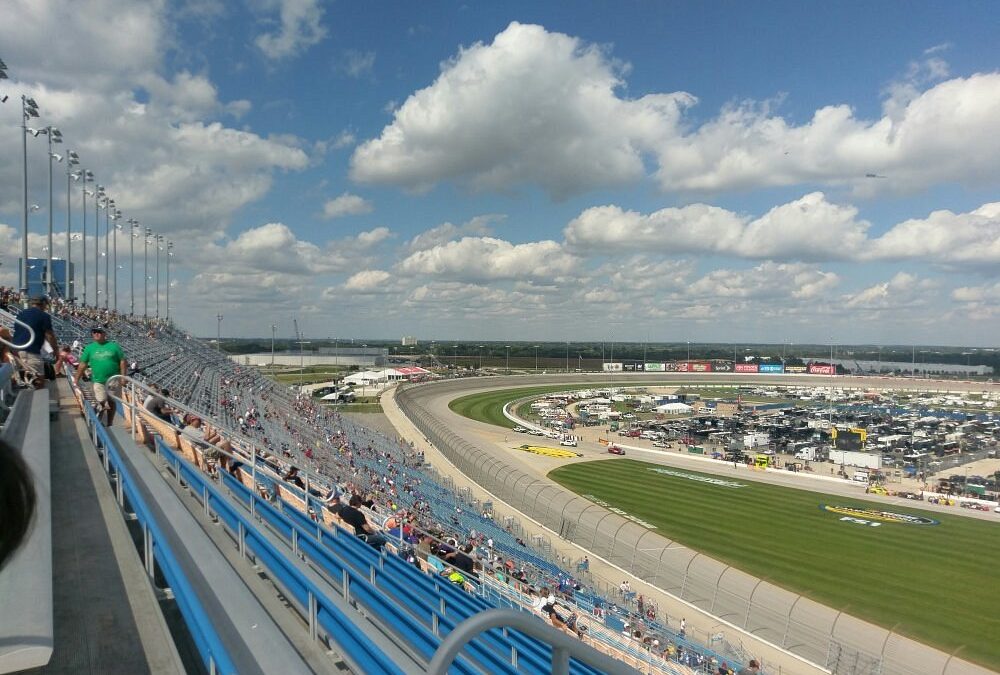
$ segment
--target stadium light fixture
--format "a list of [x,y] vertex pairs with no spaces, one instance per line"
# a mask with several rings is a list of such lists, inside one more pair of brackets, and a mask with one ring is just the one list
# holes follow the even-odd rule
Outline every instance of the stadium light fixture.
[[79,180],[82,182],[82,211],[83,215],[81,239],[82,259],[82,278],[83,282],[82,301],[85,306],[87,302],[88,291],[87,274],[86,228],[87,219],[86,196],[96,196],[95,192],[87,189],[86,184],[95,180],[94,174],[89,170],[82,170]]
[[148,316],[148,282],[149,278],[148,271],[148,248],[149,240],[153,233],[151,228],[147,227],[145,229],[143,257],[144,265],[144,283],[143,312],[144,318]]
[[79,156],[75,151],[67,150],[66,157],[67,189],[66,198],[66,260],[64,285],[63,294],[64,299],[71,303],[75,301],[75,298],[71,292],[71,276],[70,272],[71,264],[71,244],[72,240],[71,227],[71,185],[73,180],[79,180],[81,173],[73,168],[79,165]]
[[130,263],[129,267],[130,271],[130,316],[134,316],[135,310],[135,296],[134,273],[134,241],[139,235],[139,221],[131,218],[127,222],[130,227],[130,234],[129,238],[130,248]]
[[28,290],[28,218],[29,213],[28,192],[27,140],[29,129],[27,123],[29,119],[39,117],[38,106],[34,100],[22,94],[22,139],[23,161],[22,167],[23,171],[23,214],[21,260],[21,289],[22,295],[27,296]]
[[173,255],[172,251],[174,246],[173,242],[168,241],[166,245],[166,251],[165,255],[166,261],[166,278],[165,317],[169,322],[170,314],[170,259]]

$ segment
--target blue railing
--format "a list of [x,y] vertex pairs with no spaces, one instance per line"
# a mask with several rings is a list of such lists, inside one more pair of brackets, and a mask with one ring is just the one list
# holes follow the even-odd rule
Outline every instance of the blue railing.
[[112,441],[106,428],[101,423],[92,407],[84,400],[84,413],[97,449],[104,451],[104,463],[106,471],[114,470],[116,476],[118,501],[123,507],[126,498],[138,521],[149,534],[152,544],[147,550],[152,552],[154,558],[173,593],[200,656],[209,672],[238,673],[233,662],[199,598],[181,569],[177,559],[162,532],[160,523],[155,519],[141,494],[136,490],[134,478],[125,467],[118,449]]
[[[345,659],[359,672],[378,672],[393,675],[402,675],[403,671],[357,626],[337,606],[319,587],[298,570],[295,564],[266,539],[248,515],[237,509],[199,469],[192,466],[157,436],[156,443],[158,452],[173,466],[176,473],[217,517],[237,536],[241,551],[251,550],[259,564],[268,569],[273,578],[306,612],[311,636],[315,637],[321,626]],[[292,527],[278,519],[265,517],[271,505],[261,499],[257,504],[257,515],[265,518],[266,522],[291,536]],[[303,553],[314,553],[307,541],[301,541],[299,551]]]

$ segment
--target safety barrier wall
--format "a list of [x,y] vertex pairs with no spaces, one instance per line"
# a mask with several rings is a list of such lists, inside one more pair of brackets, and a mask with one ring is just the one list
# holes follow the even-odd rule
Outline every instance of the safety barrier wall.
[[[44,389],[21,391],[5,419],[2,440],[20,451],[31,473],[36,496],[36,510],[32,527],[25,542],[0,573],[0,673],[12,672],[46,665],[51,658],[54,644],[50,462],[49,392]],[[0,369],[0,402],[5,408],[9,402],[12,367],[5,363]]]
[[[648,582],[742,630],[805,659],[840,673],[895,675],[983,675],[992,672],[749,575],[685,547],[566,490],[551,481],[526,474],[458,435],[423,405],[425,396],[464,391],[474,384],[460,380],[400,387],[396,395],[399,406],[424,435],[462,472],[499,498],[564,537]],[[617,584],[595,578],[598,589],[612,597],[618,593]],[[495,387],[519,385],[517,377],[496,378]],[[540,378],[532,378],[532,384],[540,384]]]

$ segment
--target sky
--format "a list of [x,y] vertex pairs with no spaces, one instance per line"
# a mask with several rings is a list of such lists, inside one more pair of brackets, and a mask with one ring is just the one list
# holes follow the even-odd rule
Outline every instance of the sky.
[[[182,328],[214,336],[220,313],[225,336],[293,336],[293,317],[306,337],[496,340],[736,341],[997,346],[1000,318],[1000,58],[995,39],[1000,6],[993,2],[502,2],[335,2],[319,0],[0,0],[0,55],[9,77],[0,81],[0,126],[0,284],[16,285],[23,207],[20,95],[35,98],[41,115],[29,125],[58,127],[65,141],[54,153],[74,151],[121,211],[117,305],[128,311],[134,273],[136,310],[142,313],[142,276],[151,276],[148,308],[154,310],[155,265],[128,253],[129,218],[171,241],[170,315]],[[49,219],[47,137],[28,135],[29,255],[45,257]],[[54,163],[54,256],[66,257],[66,161]],[[70,182],[72,259],[80,274],[82,183]],[[93,273],[93,198],[88,200],[88,258]],[[166,314],[165,251],[161,252],[161,315]]]

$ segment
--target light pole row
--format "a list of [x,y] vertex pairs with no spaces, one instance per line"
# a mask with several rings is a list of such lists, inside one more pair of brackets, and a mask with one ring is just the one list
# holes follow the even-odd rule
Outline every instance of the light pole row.
[[[94,288],[93,305],[99,307],[102,293],[104,309],[118,308],[117,232],[125,228],[118,222],[124,217],[114,201],[100,184],[89,190],[87,184],[95,181],[95,173],[80,166],[80,156],[70,149],[64,156],[54,152],[53,145],[63,143],[63,136],[59,129],[50,125],[40,128],[32,128],[28,124],[31,119],[40,117],[39,104],[32,98],[22,94],[22,184],[23,212],[21,254],[21,293],[28,294],[28,214],[39,207],[28,202],[28,159],[27,136],[46,136],[48,146],[49,192],[49,209],[44,283],[47,295],[54,296],[57,291],[56,280],[52,273],[53,251],[53,162],[66,162],[66,259],[63,298],[75,303],[71,277],[72,241],[81,240],[82,272],[77,278],[82,280],[82,304],[86,305],[89,298],[86,237],[87,233],[87,196],[94,197]],[[148,274],[146,250],[151,238],[156,246],[156,280],[155,317],[160,318],[160,290],[159,259],[161,249],[166,253],[166,299],[165,318],[169,319],[170,267],[169,260],[172,255],[173,244],[147,227],[144,234],[139,222],[131,218],[125,221],[130,227],[130,314],[135,314],[134,239],[144,236],[144,284],[143,315],[148,317]],[[72,233],[72,182],[81,182],[82,215],[82,233],[78,236]],[[104,289],[100,288],[100,209],[105,210],[104,253]],[[6,64],[0,59],[0,80],[8,79]],[[6,102],[8,97],[0,92],[0,103]]]

